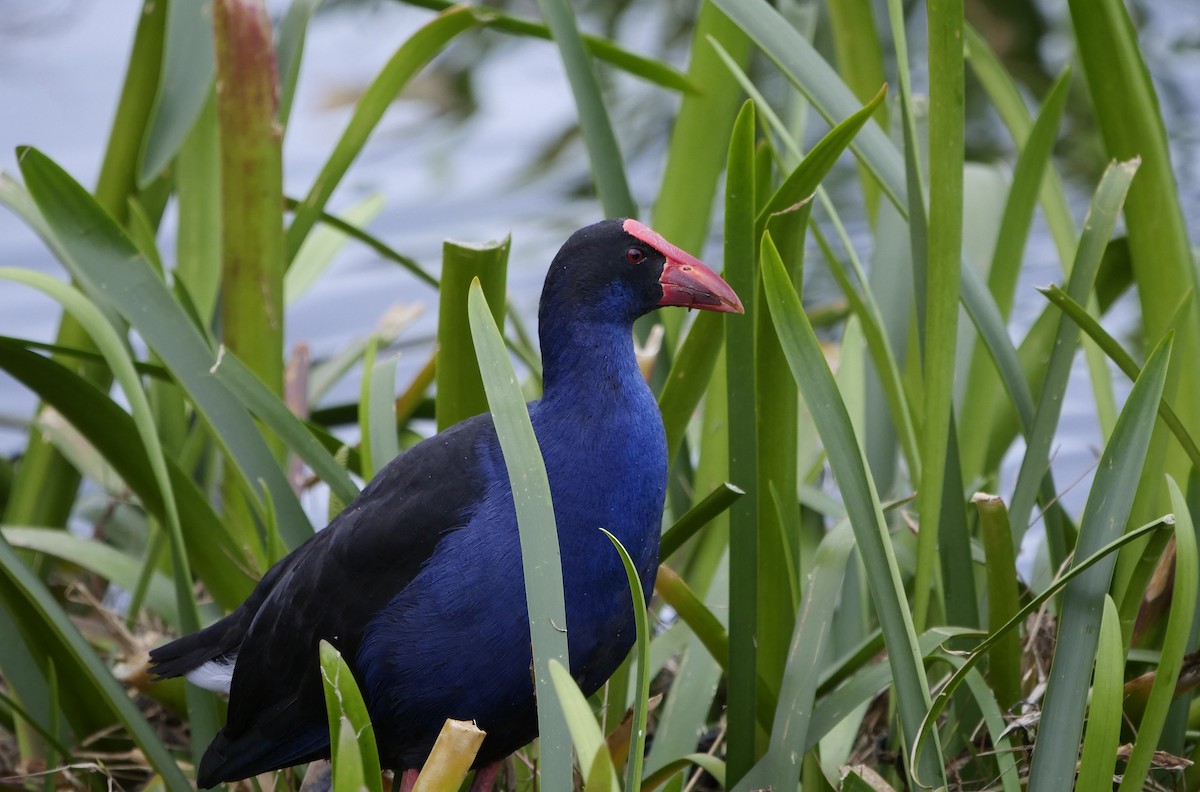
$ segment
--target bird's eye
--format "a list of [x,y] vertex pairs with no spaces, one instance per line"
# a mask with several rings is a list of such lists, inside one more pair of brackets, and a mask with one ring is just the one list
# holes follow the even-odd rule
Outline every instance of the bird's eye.
[[626,260],[631,264],[637,264],[641,262],[645,259],[645,253],[640,248],[634,247],[630,247],[625,254]]

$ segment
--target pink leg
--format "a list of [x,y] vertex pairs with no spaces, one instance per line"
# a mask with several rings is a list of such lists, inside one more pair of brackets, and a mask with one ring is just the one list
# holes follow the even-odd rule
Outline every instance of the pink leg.
[[470,788],[470,792],[491,792],[496,778],[501,768],[501,760],[480,768],[476,772],[472,784]]
[[403,771],[401,778],[400,789],[401,792],[412,792],[415,786],[419,774],[419,770],[410,768]]

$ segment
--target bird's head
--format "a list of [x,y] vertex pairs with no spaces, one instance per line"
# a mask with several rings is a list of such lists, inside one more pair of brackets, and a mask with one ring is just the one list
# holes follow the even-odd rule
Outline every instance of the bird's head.
[[661,306],[676,306],[731,313],[744,313],[742,303],[729,285],[698,259],[672,244],[652,229],[633,219],[615,219],[593,224],[574,233],[563,246],[552,263],[542,295],[542,315],[558,314],[565,309],[573,319],[631,323],[634,319]]

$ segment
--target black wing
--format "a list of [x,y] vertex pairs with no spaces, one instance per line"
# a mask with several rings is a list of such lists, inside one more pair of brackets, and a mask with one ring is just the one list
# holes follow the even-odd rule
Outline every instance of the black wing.
[[318,661],[318,643],[323,638],[339,649],[352,667],[364,631],[371,618],[413,579],[447,533],[465,524],[488,486],[479,473],[479,450],[496,442],[490,414],[467,420],[421,443],[390,462],[332,523],[275,565],[240,608],[211,627],[151,652],[159,676],[182,675],[208,660],[237,655],[227,723],[204,756],[198,780],[205,787],[328,755],[328,735]]

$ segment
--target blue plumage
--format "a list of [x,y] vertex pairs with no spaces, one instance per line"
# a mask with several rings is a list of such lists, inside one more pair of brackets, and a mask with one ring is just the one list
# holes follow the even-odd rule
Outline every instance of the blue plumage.
[[[159,676],[186,675],[210,661],[235,659],[228,722],[205,754],[197,781],[206,786],[329,755],[315,644],[327,639],[344,653],[367,697],[384,766],[400,769],[421,766],[445,718],[473,719],[488,733],[477,764],[495,762],[536,737],[530,642],[516,520],[504,462],[490,416],[474,417],[418,445],[389,464],[329,526],[272,568],[242,608],[207,629],[157,649],[152,655]],[[598,689],[627,654],[634,640],[634,616],[623,567],[601,527],[615,534],[631,553],[647,596],[653,587],[667,470],[665,437],[657,405],[636,364],[630,334],[634,319],[659,305],[681,305],[740,312],[736,296],[710,270],[635,221],[607,221],[576,232],[556,257],[547,278],[538,319],[545,374],[544,398],[530,404],[530,416],[545,460],[559,533],[572,672],[586,694]]]

